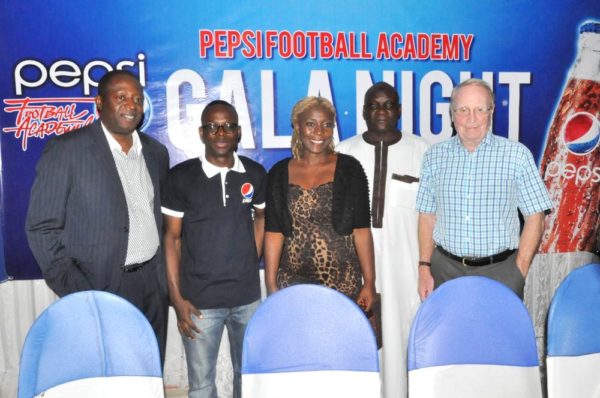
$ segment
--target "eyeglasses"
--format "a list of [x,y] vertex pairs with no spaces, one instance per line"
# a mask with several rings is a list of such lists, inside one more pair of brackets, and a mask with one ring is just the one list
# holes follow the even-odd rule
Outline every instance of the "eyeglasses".
[[207,133],[211,135],[216,135],[221,127],[225,134],[232,134],[237,133],[239,127],[240,126],[236,123],[227,122],[222,124],[210,123],[201,126],[202,130]]
[[472,113],[477,117],[481,117],[489,115],[490,113],[493,109],[493,107],[489,106],[491,107],[478,107],[471,109],[467,107],[464,107],[454,108],[453,111],[456,115],[463,117],[467,117],[468,116]]

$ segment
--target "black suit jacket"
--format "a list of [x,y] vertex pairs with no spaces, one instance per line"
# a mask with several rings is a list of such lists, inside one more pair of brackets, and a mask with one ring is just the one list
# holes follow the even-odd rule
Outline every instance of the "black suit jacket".
[[[125,196],[114,160],[100,123],[97,121],[90,125],[62,136],[49,140],[36,167],[36,176],[32,189],[26,224],[26,231],[29,245],[42,271],[47,284],[60,296],[78,291],[91,289],[115,292],[124,272],[119,268],[124,264],[127,250],[129,220]],[[154,188],[154,214],[160,238],[162,234],[162,218],[160,206],[160,187],[168,172],[169,158],[166,147],[147,135],[139,133],[143,154]],[[166,280],[161,251],[159,250],[160,261],[156,271],[166,294]]]

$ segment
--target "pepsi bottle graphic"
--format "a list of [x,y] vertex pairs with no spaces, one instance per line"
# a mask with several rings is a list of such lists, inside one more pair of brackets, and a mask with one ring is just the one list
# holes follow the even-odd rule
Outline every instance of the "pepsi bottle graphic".
[[578,57],[570,71],[566,85],[549,129],[540,169],[543,178],[553,203],[552,213],[546,217],[546,223],[540,247],[540,253],[597,252],[598,246],[600,199],[600,123],[599,119],[600,105],[600,22],[585,22],[580,28]]

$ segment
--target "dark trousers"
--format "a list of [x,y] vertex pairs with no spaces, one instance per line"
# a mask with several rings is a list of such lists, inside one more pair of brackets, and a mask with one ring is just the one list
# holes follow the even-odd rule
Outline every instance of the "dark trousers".
[[164,285],[162,287],[159,279],[161,263],[159,255],[157,255],[140,269],[131,273],[124,272],[119,287],[115,293],[131,302],[145,315],[152,327],[157,337],[161,360],[161,365],[164,365],[167,332],[168,310],[168,299]]
[[451,259],[443,254],[436,248],[433,253],[431,259],[431,272],[434,279],[435,288],[439,287],[443,282],[463,276],[483,276],[488,277],[504,284],[512,290],[522,299],[524,291],[525,279],[516,264],[516,252],[503,261],[489,265],[479,266],[465,266],[461,262]]

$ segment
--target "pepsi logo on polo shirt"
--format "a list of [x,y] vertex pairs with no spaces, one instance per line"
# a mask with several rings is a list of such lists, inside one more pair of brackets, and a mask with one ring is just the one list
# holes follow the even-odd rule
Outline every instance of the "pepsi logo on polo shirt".
[[252,184],[248,182],[245,183],[241,185],[241,194],[243,198],[242,203],[250,203],[252,200],[254,193],[254,189]]

